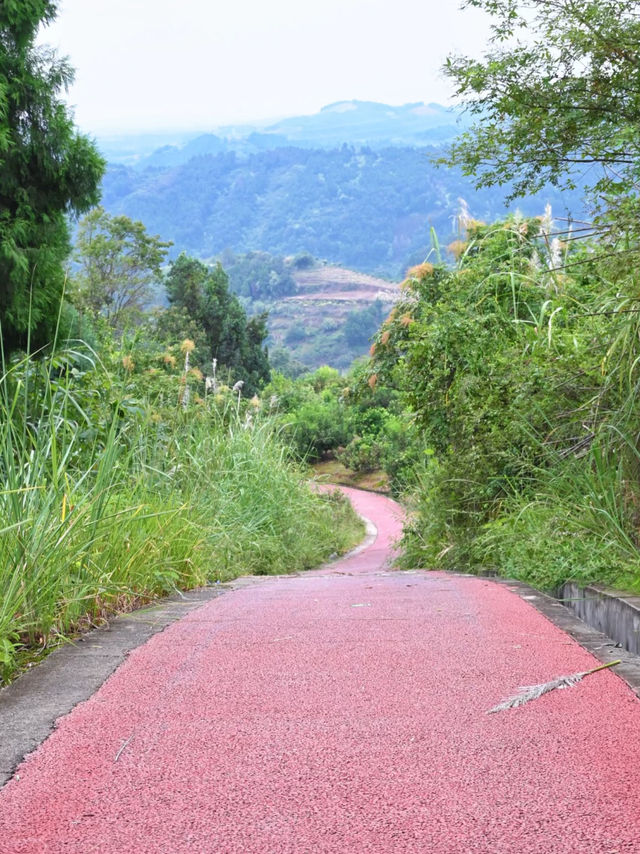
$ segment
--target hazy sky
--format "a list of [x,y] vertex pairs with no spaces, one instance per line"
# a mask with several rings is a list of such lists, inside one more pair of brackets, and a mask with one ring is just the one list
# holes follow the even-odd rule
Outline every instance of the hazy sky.
[[78,124],[86,132],[101,134],[133,130],[208,129],[218,125],[314,112],[330,102],[355,98],[397,104],[418,101],[447,103],[452,88],[439,71],[448,52],[480,53],[487,34],[486,22],[476,10],[461,11],[456,0],[217,0],[60,0],[58,21],[43,31],[41,40],[68,56],[76,70],[76,82],[68,96]]

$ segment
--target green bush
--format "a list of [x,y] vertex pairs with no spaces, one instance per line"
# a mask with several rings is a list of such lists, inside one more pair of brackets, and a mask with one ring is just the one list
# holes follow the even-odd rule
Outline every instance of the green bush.
[[371,472],[380,468],[382,461],[384,450],[382,444],[374,440],[355,435],[343,450],[338,451],[336,458],[348,468],[356,472]]
[[637,451],[638,317],[634,308],[635,282],[611,262],[592,263],[593,247],[572,249],[570,275],[548,270],[560,265],[555,248],[541,231],[541,223],[516,217],[490,226],[470,223],[467,240],[455,249],[461,255],[456,270],[424,264],[410,272],[400,303],[377,334],[368,373],[372,384],[397,387],[413,418],[408,451],[411,512],[404,539],[406,564],[472,569],[488,566],[550,588],[566,578],[610,580],[623,574],[637,577],[640,468]]

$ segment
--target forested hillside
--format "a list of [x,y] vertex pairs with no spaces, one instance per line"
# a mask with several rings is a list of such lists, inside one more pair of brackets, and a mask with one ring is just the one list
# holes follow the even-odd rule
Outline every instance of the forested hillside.
[[296,293],[272,303],[268,308],[269,342],[272,366],[291,373],[286,353],[310,370],[326,364],[346,372],[355,359],[365,356],[369,349],[372,337],[398,297],[399,291],[397,284],[341,268],[319,265],[312,269],[294,271]]
[[[227,248],[239,253],[260,250],[285,256],[308,250],[313,256],[379,275],[400,278],[410,264],[422,262],[430,246],[430,230],[433,226],[443,244],[457,237],[453,220],[464,197],[475,217],[489,222],[505,212],[501,191],[491,188],[478,190],[456,169],[439,169],[433,164],[434,148],[389,147],[378,150],[344,145],[334,149],[285,147],[244,155],[234,151],[197,156],[182,165],[139,169],[123,165],[110,165],[103,182],[103,204],[110,213],[121,213],[144,222],[148,230],[174,242],[174,252],[186,251],[204,259],[217,256]],[[577,195],[546,189],[518,203],[526,215],[541,215],[548,201],[560,217],[570,208],[581,211]]]
[[326,365],[346,371],[353,361],[364,356],[368,351],[371,339],[400,292],[396,283],[344,268],[318,261],[307,253],[285,257],[276,256],[263,252],[253,252],[237,255],[226,249],[221,260],[229,276],[229,284],[251,315],[266,315],[269,334],[267,341],[271,366],[291,376]]

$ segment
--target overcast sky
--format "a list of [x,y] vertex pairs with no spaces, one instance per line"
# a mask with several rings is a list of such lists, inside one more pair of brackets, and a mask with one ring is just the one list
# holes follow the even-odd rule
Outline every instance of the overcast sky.
[[41,39],[69,57],[76,71],[76,82],[69,95],[77,123],[85,132],[100,134],[160,130],[206,130],[224,124],[312,113],[329,103],[349,99],[376,100],[396,105],[416,101],[448,103],[451,87],[439,70],[448,52],[481,53],[487,34],[487,23],[476,10],[461,11],[457,0],[60,0],[58,21],[43,31]]

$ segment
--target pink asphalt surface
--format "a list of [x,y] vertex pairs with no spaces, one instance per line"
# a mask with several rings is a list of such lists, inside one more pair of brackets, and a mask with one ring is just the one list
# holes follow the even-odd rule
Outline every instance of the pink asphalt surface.
[[390,545],[400,530],[398,507],[384,497],[349,491],[356,508],[378,526],[378,541],[358,555],[304,576],[275,578],[230,592],[186,616],[133,653],[99,691],[60,721],[55,732],[22,766],[0,795],[0,851],[4,854],[203,852],[281,854],[311,852],[409,852],[509,854],[609,854],[640,851],[640,702],[612,671],[602,671],[569,690],[554,692],[521,708],[488,716],[485,711],[517,687],[595,666],[595,659],[515,594],[487,580],[434,573],[400,573],[387,569]]

